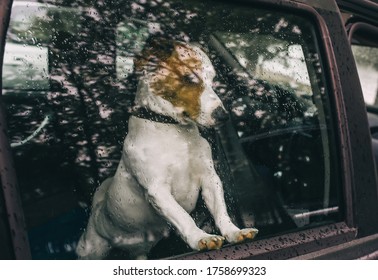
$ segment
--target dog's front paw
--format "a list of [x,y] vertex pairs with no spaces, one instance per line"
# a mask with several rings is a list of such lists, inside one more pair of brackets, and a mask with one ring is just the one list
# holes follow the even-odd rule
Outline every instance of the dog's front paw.
[[225,236],[228,242],[233,243],[239,243],[247,240],[251,240],[254,239],[258,232],[259,231],[255,228],[246,228],[237,231],[230,234],[226,234]]
[[212,250],[221,248],[225,239],[223,236],[212,235],[204,238],[203,238],[199,241],[198,242],[198,246],[199,250]]

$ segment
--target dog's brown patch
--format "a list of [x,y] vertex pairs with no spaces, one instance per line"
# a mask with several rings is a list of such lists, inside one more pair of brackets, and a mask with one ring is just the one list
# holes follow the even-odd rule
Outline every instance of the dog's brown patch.
[[[165,53],[144,53],[144,59],[139,61],[138,67],[147,66],[152,64],[156,64],[153,68],[153,78],[150,86],[154,93],[159,96],[170,102],[176,107],[182,108],[184,114],[194,120],[200,115],[200,98],[203,91],[204,85],[202,78],[202,63],[197,53],[188,46],[180,43],[174,43],[173,48],[169,56]],[[145,58],[147,54],[150,58]]]

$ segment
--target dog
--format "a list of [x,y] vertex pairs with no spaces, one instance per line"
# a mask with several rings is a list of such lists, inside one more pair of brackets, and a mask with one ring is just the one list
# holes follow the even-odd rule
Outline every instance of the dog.
[[[140,108],[129,120],[129,130],[124,142],[122,156],[114,176],[105,180],[94,194],[92,209],[87,226],[78,243],[76,250],[78,257],[82,259],[103,259],[112,247],[127,248],[133,258],[145,258],[153,245],[163,237],[172,226],[185,242],[194,250],[209,250],[221,248],[225,240],[233,244],[254,238],[258,231],[254,228],[239,229],[231,220],[227,212],[222,183],[214,168],[210,145],[200,134],[199,127],[213,127],[226,120],[229,116],[220,99],[211,87],[216,73],[210,59],[200,47],[194,44],[171,40],[155,39],[146,44],[143,52],[135,61],[135,67],[140,75],[135,100],[136,106]],[[198,227],[190,215],[194,209],[200,194],[213,218],[221,235],[207,233]]]

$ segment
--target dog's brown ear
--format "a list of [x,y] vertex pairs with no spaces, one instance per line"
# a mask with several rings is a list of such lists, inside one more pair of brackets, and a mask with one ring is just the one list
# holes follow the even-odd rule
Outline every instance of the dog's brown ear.
[[140,73],[144,71],[153,71],[158,66],[160,62],[164,62],[171,56],[175,46],[175,41],[170,39],[165,38],[156,36],[150,36],[146,42],[144,47],[141,53],[135,57],[134,62],[135,67],[136,71]]

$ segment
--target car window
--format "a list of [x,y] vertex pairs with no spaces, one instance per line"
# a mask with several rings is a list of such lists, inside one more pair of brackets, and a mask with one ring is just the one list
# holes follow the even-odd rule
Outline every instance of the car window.
[[[87,226],[98,204],[92,204],[95,195],[101,195],[105,185],[115,189],[114,180],[123,180],[119,169],[126,168],[130,177],[139,178],[132,182],[140,183],[152,173],[152,183],[175,182],[185,190],[178,192],[176,186],[168,193],[179,200],[199,229],[220,236],[219,224],[213,217],[206,195],[204,179],[194,179],[209,166],[219,178],[228,215],[238,228],[258,228],[257,238],[262,239],[342,220],[337,143],[333,122],[332,105],[321,55],[316,23],[294,10],[281,11],[267,7],[196,1],[118,1],[99,7],[77,3],[61,7],[37,3],[15,2],[6,44],[4,63],[3,86],[11,139],[33,258],[54,259],[77,259],[76,251],[81,235],[90,230]],[[198,80],[212,81],[206,84],[216,94],[230,116],[219,125],[208,127],[197,121],[202,145],[210,147],[211,160],[207,159],[203,151],[191,156],[196,164],[189,164],[182,147],[174,152],[178,140],[184,138],[190,143],[187,131],[178,129],[175,137],[169,139],[170,131],[163,129],[153,136],[151,129],[132,130],[131,117],[174,125],[181,120],[166,116],[168,108],[185,108],[177,111],[192,125],[198,119],[193,111],[211,101],[201,100],[192,111],[194,89],[186,101],[178,101],[174,92],[169,97],[164,85],[157,83],[146,88],[165,98],[158,99],[168,106],[155,112],[147,112],[138,108],[150,102],[135,94],[143,87],[142,73],[156,71],[156,65],[165,65],[163,71],[180,71],[168,63],[172,50],[167,42],[176,42],[185,49],[188,44],[201,55],[201,64],[209,65],[203,77],[195,71],[183,80],[187,88],[198,88]],[[164,221],[164,230],[143,227],[137,217],[129,220],[121,210],[109,219],[118,226],[94,226],[96,232],[113,247],[106,258],[133,258],[131,242],[149,248],[146,257],[163,258],[196,252],[176,226],[169,221]],[[156,193],[152,195],[142,187],[137,190],[145,195],[128,194],[124,197],[105,195],[107,204],[114,205],[126,201],[133,205],[137,199],[150,202]],[[157,146],[154,152],[143,154],[143,164],[137,164],[141,158],[131,156],[129,148],[162,139],[171,147]],[[198,192],[190,194],[183,180],[187,176],[197,182]],[[117,247],[117,236],[123,236],[126,231],[128,250]],[[160,172],[170,154],[177,155],[166,173]],[[151,205],[157,216],[170,217],[154,201]],[[146,56],[156,44],[160,49],[155,54],[155,60],[147,60]],[[134,142],[126,139],[135,139],[134,131],[145,136]],[[185,172],[174,180],[170,178],[179,169]],[[139,208],[132,213],[144,213],[145,209]],[[149,111],[159,105],[149,104]],[[225,244],[234,243],[226,239]]]

